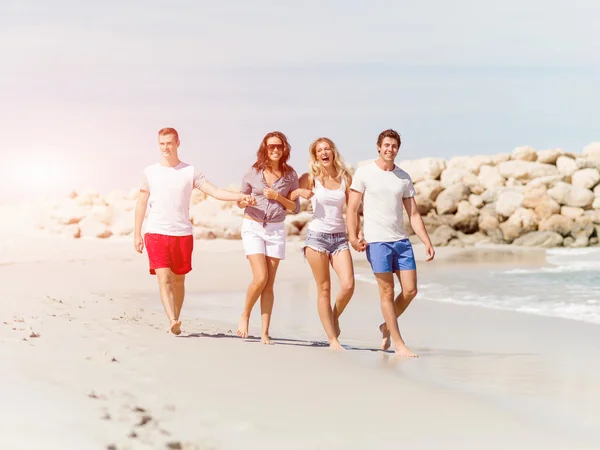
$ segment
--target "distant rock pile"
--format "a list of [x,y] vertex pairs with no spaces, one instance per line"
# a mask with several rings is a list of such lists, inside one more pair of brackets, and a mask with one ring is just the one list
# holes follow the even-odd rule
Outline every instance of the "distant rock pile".
[[[600,231],[600,142],[588,145],[580,155],[558,149],[536,150],[530,147],[518,147],[511,153],[488,156],[456,157],[447,161],[440,158],[401,161],[398,165],[410,174],[417,191],[416,200],[434,246],[464,246],[482,244],[511,244],[523,246],[554,247],[582,247],[599,245]],[[75,238],[85,237],[100,238],[131,235],[133,231],[134,213],[138,190],[134,189],[128,193],[114,191],[105,196],[92,192],[72,193],[69,197],[43,204],[37,226],[41,229]],[[233,203],[214,200],[196,189],[192,196],[190,217],[194,227],[194,236],[199,239],[239,239],[243,212]],[[302,200],[301,213],[294,215],[288,215],[285,222],[288,235],[304,236],[311,218],[309,202]],[[410,239],[418,240],[409,226]],[[239,190],[235,185],[228,189]]]

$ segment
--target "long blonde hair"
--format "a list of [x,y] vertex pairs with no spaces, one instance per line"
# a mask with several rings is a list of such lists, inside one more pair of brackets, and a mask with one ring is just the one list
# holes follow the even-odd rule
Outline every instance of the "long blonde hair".
[[351,176],[341,156],[339,151],[332,140],[326,137],[319,137],[309,146],[309,166],[308,177],[311,188],[314,187],[314,180],[319,178],[322,180],[328,177],[328,175],[323,169],[316,156],[317,145],[322,142],[328,143],[333,154],[333,165],[336,170],[336,172],[344,178],[346,183],[346,187],[349,187],[351,182]]

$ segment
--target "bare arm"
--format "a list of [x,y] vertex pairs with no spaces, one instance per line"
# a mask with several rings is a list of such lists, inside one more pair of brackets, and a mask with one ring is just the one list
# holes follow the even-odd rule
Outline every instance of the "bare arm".
[[416,234],[423,243],[425,245],[427,257],[426,261],[431,261],[434,257],[435,253],[422,218],[420,214],[414,197],[403,198],[403,204],[409,218],[410,224]]
[[143,247],[143,241],[141,233],[142,227],[146,212],[148,200],[150,194],[148,190],[141,189],[138,198],[136,205],[135,212],[134,237],[134,246],[136,250],[140,253],[142,253]]
[[313,193],[312,190],[312,186],[310,186],[310,182],[309,178],[308,173],[304,173],[299,179],[299,188],[292,191],[289,196],[289,200],[295,201],[298,197],[302,197],[308,200],[312,197]]
[[363,195],[362,193],[354,190],[349,190],[347,202],[347,209],[346,213],[347,229],[351,245],[358,251],[364,251],[366,244],[363,239],[359,239],[360,223],[358,211]]
[[284,206],[286,210],[293,213],[296,209],[296,199],[293,200],[289,199],[278,193],[276,193],[276,197],[274,199]]
[[227,201],[234,201],[239,202],[247,200],[247,195],[240,192],[233,192],[225,189],[219,188],[209,182],[205,182],[201,185],[200,190],[210,196],[218,200]]

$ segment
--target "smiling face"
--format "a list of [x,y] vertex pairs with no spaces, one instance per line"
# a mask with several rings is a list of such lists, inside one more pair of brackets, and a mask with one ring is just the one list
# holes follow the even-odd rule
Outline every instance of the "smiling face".
[[165,159],[171,159],[177,157],[177,151],[180,143],[177,136],[173,134],[165,134],[163,135],[159,135],[158,139],[159,143],[159,147],[162,154]]
[[267,139],[266,144],[266,148],[268,160],[273,163],[279,162],[283,156],[284,152],[284,145],[282,141],[278,136],[272,136]]
[[334,164],[335,156],[334,152],[330,144],[326,141],[321,141],[317,143],[314,149],[314,157],[317,162],[324,168],[328,168]]
[[393,163],[398,153],[399,147],[399,143],[397,139],[389,137],[385,137],[382,141],[380,146],[378,146],[378,151],[381,159],[386,162]]

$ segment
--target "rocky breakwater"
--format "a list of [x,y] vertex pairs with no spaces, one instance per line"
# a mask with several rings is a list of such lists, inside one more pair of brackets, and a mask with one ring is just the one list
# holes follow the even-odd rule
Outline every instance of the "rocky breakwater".
[[[133,188],[130,192],[113,191],[106,195],[102,195],[97,192],[73,192],[65,198],[48,200],[36,206],[37,212],[35,227],[40,230],[73,238],[97,238],[102,239],[133,235],[135,207],[139,191]],[[194,236],[198,239],[240,239],[243,211],[233,202],[219,201],[207,196],[199,190],[193,190],[190,208],[190,218],[194,227]],[[289,235],[306,235],[306,224],[311,220],[311,213],[306,212],[310,203],[301,199],[301,211],[295,215],[288,215],[286,219],[286,228]],[[239,186],[228,186],[229,190],[239,190]]]
[[598,245],[600,234],[600,142],[585,146],[581,154],[570,153],[559,149],[537,150],[530,147],[518,147],[511,153],[488,156],[456,157],[449,160],[430,158],[400,162],[399,166],[411,175],[417,192],[417,204],[435,246],[460,246],[480,244],[511,244],[523,246],[556,247],[582,247]]
[[[489,156],[455,157],[449,160],[435,158],[401,161],[397,164],[411,175],[417,192],[417,204],[435,246],[465,246],[481,244],[511,244],[525,246],[556,247],[584,247],[598,244],[600,236],[600,142],[588,145],[579,155],[558,149],[536,150],[530,147],[518,147],[511,153]],[[44,202],[37,210],[39,215],[36,225],[39,229],[76,238],[110,238],[116,236],[127,236],[133,233],[135,207],[138,191],[134,189],[129,192],[114,191],[104,196],[94,192],[74,192],[66,198]],[[215,201],[196,189],[192,197],[190,215],[196,239],[239,239],[243,211],[232,202]],[[308,202],[301,199],[301,213],[286,216],[286,228],[289,236],[304,236],[311,218]],[[407,226],[412,241],[419,241],[413,231]],[[233,190],[239,190],[239,186],[229,186]]]

